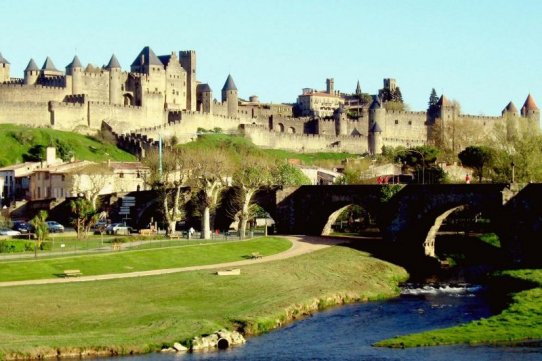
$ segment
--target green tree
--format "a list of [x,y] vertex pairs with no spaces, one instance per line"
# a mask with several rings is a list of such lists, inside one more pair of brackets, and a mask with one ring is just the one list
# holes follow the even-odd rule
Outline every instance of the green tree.
[[29,222],[34,228],[36,237],[34,249],[35,251],[35,257],[37,257],[37,249],[41,247],[44,241],[47,237],[49,232],[48,230],[48,226],[46,222],[48,215],[47,211],[42,210]]
[[491,148],[484,146],[469,146],[459,153],[458,156],[464,166],[469,167],[474,169],[474,175],[478,177],[481,184],[483,178],[484,168],[490,166],[493,159],[493,152]]
[[391,97],[393,102],[402,103],[403,103],[403,98],[402,93],[400,89],[400,87],[396,87],[392,92]]
[[71,211],[74,216],[72,219],[72,223],[76,231],[78,239],[84,238],[87,234],[91,227],[97,222],[99,218],[99,214],[94,208],[91,201],[83,198],[79,198],[70,201],[70,207]]
[[275,185],[286,186],[291,186],[310,185],[311,183],[310,179],[306,175],[302,173],[300,169],[292,165],[287,163],[283,163],[275,168],[273,171],[273,178]]

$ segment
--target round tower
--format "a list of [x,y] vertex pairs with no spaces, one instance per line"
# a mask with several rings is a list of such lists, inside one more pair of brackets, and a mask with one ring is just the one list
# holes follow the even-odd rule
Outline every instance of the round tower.
[[66,68],[66,75],[72,77],[72,94],[82,94],[83,78],[82,80],[83,74],[83,70],[82,65],[79,59],[76,55],[70,64]]
[[375,155],[383,153],[382,152],[383,143],[382,136],[382,130],[380,127],[378,122],[374,122],[369,131],[368,137],[369,145],[369,152],[371,155]]
[[1,53],[0,54],[0,83],[6,82],[10,81],[10,63],[3,57]]
[[377,122],[380,124],[384,124],[385,122],[386,111],[383,107],[381,102],[378,96],[376,96],[373,101],[369,108],[369,112],[368,116],[369,122],[369,128],[368,130],[370,131],[373,125]]
[[340,106],[334,113],[334,117],[336,130],[336,135],[341,136],[345,135],[344,136],[348,134],[348,120],[346,112],[342,103]]
[[33,59],[30,59],[30,60],[27,66],[24,71],[24,84],[29,85],[34,85],[36,84],[39,77],[40,71],[40,70],[37,65]]
[[231,75],[229,75],[222,89],[222,103],[227,102],[227,115],[231,117],[237,117],[238,109],[238,91]]
[[529,94],[522,108],[521,109],[521,115],[531,121],[536,122],[536,124],[539,124],[540,120],[540,111],[535,102],[533,97]]
[[503,109],[502,113],[501,113],[503,117],[508,116],[513,117],[517,117],[519,113],[516,107],[512,101],[510,101],[507,106]]
[[212,113],[213,99],[212,90],[208,84],[198,84],[197,89],[197,100],[198,98],[197,110],[204,113]]
[[118,105],[122,104],[121,78],[122,72],[120,64],[117,59],[115,55],[113,54],[108,64],[105,68],[109,73],[109,99],[110,103]]

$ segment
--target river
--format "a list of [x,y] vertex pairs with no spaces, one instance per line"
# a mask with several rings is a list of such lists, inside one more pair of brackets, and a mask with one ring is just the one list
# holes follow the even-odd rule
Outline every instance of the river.
[[176,355],[159,353],[130,357],[123,357],[122,361],[164,361],[168,360],[189,361],[218,360],[249,360],[260,361],[283,360],[371,360],[380,361],[403,360],[436,360],[484,361],[515,360],[542,361],[542,347],[462,346],[447,346],[401,349],[375,348],[371,346],[374,342],[397,335],[450,326],[492,315],[494,311],[481,287],[465,285],[417,288],[412,286],[404,289],[402,296],[392,300],[343,306],[324,311],[280,329],[257,337],[250,338],[245,345],[221,351],[189,353]]

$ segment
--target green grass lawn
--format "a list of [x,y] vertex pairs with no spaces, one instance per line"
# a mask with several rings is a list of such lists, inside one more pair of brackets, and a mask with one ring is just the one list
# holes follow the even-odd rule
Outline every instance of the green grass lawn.
[[398,337],[378,342],[376,346],[397,347],[408,347],[456,344],[487,344],[514,343],[532,340],[542,340],[542,269],[534,270],[518,270],[502,272],[507,275],[533,284],[534,288],[516,293],[513,297],[512,302],[504,311],[497,315],[488,318],[475,321],[454,327]]
[[275,254],[291,248],[291,242],[282,238],[268,237],[246,241],[226,242],[204,245],[185,246],[159,249],[127,251],[95,255],[85,255],[52,259],[35,259],[5,262],[0,263],[0,281],[9,281],[54,278],[62,274],[65,269],[79,269],[85,275],[93,275],[142,271],[158,269],[195,266],[243,260],[253,252],[258,252],[263,255]]
[[[165,344],[181,341],[225,327],[230,329],[241,326],[248,333],[264,331],[307,313],[333,304],[350,301],[378,299],[397,295],[397,283],[408,276],[403,269],[371,257],[366,253],[345,247],[336,246],[309,254],[285,260],[242,267],[240,276],[221,277],[209,271],[202,271],[129,279],[36,286],[14,287],[0,291],[0,304],[9,306],[0,307],[0,353],[6,359],[14,352],[28,356],[64,354],[82,350],[111,350],[122,353],[155,351]],[[162,260],[181,258],[188,259],[197,254],[170,254]],[[239,255],[254,250],[264,251],[262,247],[246,247]],[[155,259],[152,251],[143,252],[142,260],[148,257]],[[212,253],[235,253],[227,248]],[[241,246],[230,244],[233,248]]]
[[113,144],[91,137],[77,133],[61,131],[45,128],[32,128],[19,125],[3,124],[0,127],[0,143],[2,147],[0,151],[0,166],[4,166],[23,162],[23,155],[27,153],[32,146],[39,145],[48,146],[58,141],[66,145],[71,149],[78,160],[87,160],[99,162],[108,160],[108,159],[120,161],[136,161],[136,157],[118,148]]

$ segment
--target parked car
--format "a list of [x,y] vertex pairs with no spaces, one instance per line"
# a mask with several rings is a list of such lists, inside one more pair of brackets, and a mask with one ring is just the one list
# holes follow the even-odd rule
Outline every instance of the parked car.
[[131,227],[128,226],[122,223],[114,223],[107,226],[106,231],[107,234],[112,234],[110,235],[117,234],[129,234],[131,231]]
[[94,234],[99,234],[106,231],[108,226],[108,223],[104,221],[99,221],[92,226],[92,231],[93,229]]
[[13,223],[12,229],[20,232],[21,233],[30,233],[34,231],[34,227],[29,223],[22,221],[17,221]]
[[0,228],[0,235],[12,236],[21,235],[21,232],[7,228]]
[[55,221],[46,221],[48,228],[49,232],[52,233],[60,233],[64,232],[64,226],[59,223]]

